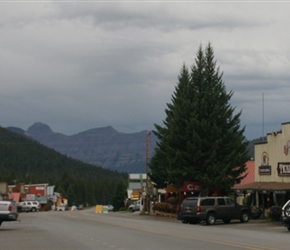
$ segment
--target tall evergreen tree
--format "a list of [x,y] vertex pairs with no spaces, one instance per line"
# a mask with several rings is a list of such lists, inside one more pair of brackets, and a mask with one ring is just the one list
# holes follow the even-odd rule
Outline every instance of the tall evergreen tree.
[[240,128],[240,120],[241,112],[235,113],[235,108],[231,107],[230,100],[233,94],[232,91],[227,93],[224,82],[214,59],[214,53],[211,44],[208,44],[204,51],[200,45],[194,64],[191,68],[190,75],[184,64],[181,70],[178,83],[172,98],[172,104],[167,104],[166,116],[163,127],[155,124],[155,133],[159,139],[156,152],[150,163],[151,173],[151,178],[161,187],[165,185],[164,183],[171,183],[179,188],[185,181],[200,181],[204,192],[208,193],[213,190],[220,189],[227,192],[233,185],[240,182],[245,176],[245,164],[249,157],[247,151],[247,143],[244,136],[244,128]]
[[[182,180],[185,172],[181,171],[183,168],[187,168],[186,159],[187,158],[186,151],[187,138],[184,135],[184,130],[187,126],[190,116],[190,105],[189,98],[186,98],[189,92],[190,84],[190,76],[187,67],[183,65],[178,78],[179,82],[175,89],[174,95],[172,97],[172,104],[167,104],[167,108],[165,111],[167,116],[164,122],[165,128],[155,124],[156,131],[153,131],[159,140],[158,139],[155,155],[149,164],[151,171],[151,177],[153,181],[157,183],[159,187],[165,187],[168,181],[176,183],[180,180]],[[169,178],[170,175],[173,178]]]

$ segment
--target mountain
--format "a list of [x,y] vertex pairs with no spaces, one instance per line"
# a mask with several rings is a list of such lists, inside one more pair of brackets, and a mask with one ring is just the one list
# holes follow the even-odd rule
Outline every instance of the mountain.
[[[147,141],[147,131],[143,131],[136,133],[127,134],[118,132],[112,126],[91,129],[74,135],[69,136],[59,133],[54,132],[48,125],[38,122],[30,126],[27,131],[13,127],[7,128],[12,131],[27,136],[48,147],[62,154],[89,164],[102,167],[120,172],[135,173],[146,172],[146,161],[147,151],[146,147]],[[156,145],[157,139],[155,135],[151,133],[149,138],[150,142],[148,152],[149,159],[153,156]],[[248,147],[249,154],[253,160],[254,158],[254,143],[260,142],[264,138],[261,138],[250,141]]]
[[[91,129],[74,135],[68,136],[53,131],[48,125],[38,122],[29,127],[27,131],[23,132],[29,137],[32,138],[40,143],[65,155],[83,162],[121,172],[135,173],[146,172],[146,161],[147,151],[146,147],[147,143],[147,131],[143,131],[136,133],[127,134],[118,132],[111,126],[100,128]],[[155,135],[151,133],[149,139],[150,143],[148,149],[148,157],[152,157],[156,144],[157,139]]]
[[[97,166],[93,166],[72,158],[65,156],[58,152],[45,146],[34,140],[30,139],[22,133],[16,133],[4,128],[0,127],[0,181],[8,182],[9,185],[20,183],[48,183],[55,186],[55,191],[62,193],[65,197],[69,198],[69,202],[75,202],[78,204],[84,204],[85,201],[91,204],[108,204],[112,196],[116,192],[118,183],[121,182],[127,183],[127,174],[114,171]],[[15,131],[21,132],[20,129]]]

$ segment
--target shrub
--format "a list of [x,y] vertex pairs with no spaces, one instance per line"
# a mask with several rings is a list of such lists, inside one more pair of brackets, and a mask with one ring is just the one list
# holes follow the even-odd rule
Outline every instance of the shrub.
[[280,220],[282,208],[279,206],[274,206],[270,207],[267,211],[267,215],[271,220],[278,221]]
[[175,197],[169,197],[167,201],[168,201],[169,204],[176,205],[178,204],[178,199]]
[[162,202],[158,203],[155,203],[154,210],[157,211],[168,213],[176,213],[177,211],[177,205],[173,204],[173,205],[168,203]]

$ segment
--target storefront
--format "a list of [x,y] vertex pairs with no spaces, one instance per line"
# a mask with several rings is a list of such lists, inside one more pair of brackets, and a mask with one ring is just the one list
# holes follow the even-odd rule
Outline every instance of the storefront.
[[178,189],[171,185],[168,185],[166,188],[165,201],[172,197],[176,197],[176,198],[180,204],[186,197],[198,196],[200,193],[200,182],[194,182],[185,181],[182,187]]
[[254,182],[234,187],[233,190],[238,194],[252,194],[255,199],[255,205],[264,209],[276,205],[282,206],[290,197],[290,122],[281,124],[282,129],[268,133],[266,141],[261,143],[255,144],[255,178]]

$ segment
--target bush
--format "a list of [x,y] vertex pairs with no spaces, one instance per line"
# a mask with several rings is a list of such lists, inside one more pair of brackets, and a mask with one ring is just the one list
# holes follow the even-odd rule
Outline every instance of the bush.
[[270,219],[274,221],[278,221],[280,220],[282,208],[279,206],[274,206],[270,207],[267,211],[267,215]]
[[176,205],[178,204],[178,199],[175,197],[169,197],[167,201],[168,201],[169,204]]
[[257,219],[261,217],[262,213],[262,209],[258,208],[260,207],[255,206],[251,206],[251,215],[253,219]]
[[177,211],[177,205],[173,204],[173,205],[168,203],[162,202],[158,203],[155,203],[154,210],[157,211],[168,213],[176,213]]

